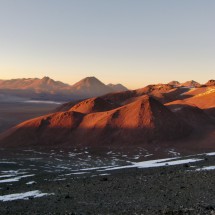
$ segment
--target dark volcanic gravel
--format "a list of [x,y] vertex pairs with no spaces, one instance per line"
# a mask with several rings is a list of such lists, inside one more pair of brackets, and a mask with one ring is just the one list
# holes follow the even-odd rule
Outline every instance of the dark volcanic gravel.
[[215,214],[215,170],[209,171],[193,171],[193,166],[209,166],[214,164],[215,156],[207,156],[203,161],[196,163],[145,169],[134,168],[111,171],[109,175],[99,175],[95,176],[91,174],[75,175],[69,176],[64,180],[56,181],[56,173],[43,173],[37,174],[34,178],[37,184],[27,185],[24,182],[30,181],[26,179],[22,179],[22,183],[18,181],[12,185],[4,186],[0,191],[2,196],[11,193],[25,192],[31,190],[39,190],[46,193],[54,193],[54,195],[38,198],[31,198],[28,200],[19,200],[8,202],[0,202],[0,214],[27,214],[31,215],[36,214],[112,214],[145,214],[149,215],[158,214],[176,215],[183,214],[191,214],[195,215],[200,214]]

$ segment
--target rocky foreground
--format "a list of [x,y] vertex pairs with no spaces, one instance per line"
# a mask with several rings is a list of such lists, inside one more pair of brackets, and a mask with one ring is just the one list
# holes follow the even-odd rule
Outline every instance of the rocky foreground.
[[[23,177],[22,180],[13,183],[12,187],[10,183],[6,184],[1,184],[0,195],[0,199],[10,193],[21,193],[27,190],[39,190],[49,195],[38,198],[28,197],[24,200],[4,201],[0,201],[0,210],[1,214],[94,214],[169,214],[215,214],[215,172],[214,168],[215,158],[214,154],[203,154],[195,156],[189,156],[185,159],[191,159],[192,162],[182,162],[183,164],[177,165],[167,164],[161,167],[146,168],[128,167],[102,171],[101,169],[97,171],[98,175],[92,170],[90,174],[85,171],[74,174],[64,174],[64,177],[59,178],[59,171],[52,172],[46,171],[41,171],[34,175],[33,181],[29,184],[29,179]],[[27,164],[36,169],[41,163],[36,162],[34,167],[29,163]],[[26,164],[22,163],[23,169]],[[196,158],[196,162],[192,160]],[[11,162],[11,169],[13,165]]]

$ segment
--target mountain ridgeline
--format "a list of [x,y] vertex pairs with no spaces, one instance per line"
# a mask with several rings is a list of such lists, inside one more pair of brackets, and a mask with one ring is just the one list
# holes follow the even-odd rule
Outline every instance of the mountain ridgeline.
[[48,77],[43,77],[42,79],[36,78],[18,79],[4,80],[0,80],[0,95],[29,99],[63,101],[67,101],[88,98],[103,95],[109,93],[127,90],[127,88],[120,84],[112,85],[106,85],[96,78],[94,77],[89,77],[85,78],[78,82],[73,85],[66,84],[62,82],[58,81],[54,81],[54,80]]
[[95,99],[82,102],[65,112],[59,112],[30,120],[21,124],[2,135],[2,143],[13,146],[19,144],[27,146],[32,145],[44,145],[57,144],[77,146],[78,145],[86,146],[93,145],[97,146],[112,145],[125,145],[143,143],[153,143],[178,139],[185,137],[190,133],[191,129],[184,121],[179,118],[167,108],[159,102],[153,98],[146,95],[135,101],[117,108],[102,99]]

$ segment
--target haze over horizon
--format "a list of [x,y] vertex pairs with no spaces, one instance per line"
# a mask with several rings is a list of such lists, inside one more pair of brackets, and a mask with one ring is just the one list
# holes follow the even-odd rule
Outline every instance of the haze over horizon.
[[10,1],[2,0],[0,4],[0,18],[1,22],[0,35],[0,44],[1,48],[0,57],[0,79],[29,78],[48,76],[57,80],[72,84],[88,76],[94,76],[106,83],[121,83],[132,90],[153,83],[166,83],[173,80],[183,82],[193,79],[203,84],[214,77],[215,64],[214,60],[215,54],[215,31],[213,27],[215,18],[215,2],[210,0],[203,2],[199,0],[181,1],[130,1],[126,0],[110,1],[101,1],[97,0],[87,1],[58,1],[54,0],[38,1],[30,0]]

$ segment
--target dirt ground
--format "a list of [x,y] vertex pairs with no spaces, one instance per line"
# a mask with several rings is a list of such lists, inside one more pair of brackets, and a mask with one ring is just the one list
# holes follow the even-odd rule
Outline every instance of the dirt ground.
[[[137,168],[127,168],[110,172],[106,171],[99,175],[90,174],[76,175],[68,175],[63,179],[56,180],[58,173],[44,172],[40,172],[34,176],[35,183],[26,186],[27,179],[23,178],[22,181],[14,183],[12,187],[10,183],[1,187],[0,192],[1,196],[10,193],[18,193],[27,190],[40,190],[47,193],[53,193],[53,195],[37,198],[30,198],[27,200],[19,200],[7,202],[0,202],[0,214],[32,214],[126,214],[142,214],[147,215],[162,214],[173,215],[190,214],[194,215],[215,214],[215,170],[205,171],[197,171],[196,169],[205,166],[213,166],[215,162],[215,156],[207,156],[201,155],[201,162],[188,163],[175,166],[167,166],[141,169]],[[24,163],[20,163],[24,167]]]

